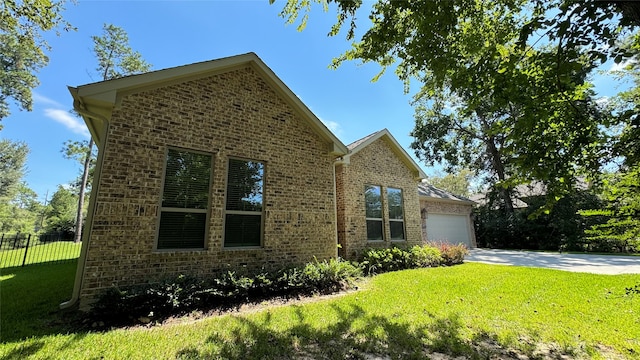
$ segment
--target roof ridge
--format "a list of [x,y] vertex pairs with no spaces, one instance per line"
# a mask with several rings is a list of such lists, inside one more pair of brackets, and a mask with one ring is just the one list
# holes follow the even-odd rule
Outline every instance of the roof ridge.
[[352,150],[376,135],[381,132],[385,130],[383,129],[384,130],[379,130],[372,133],[347,145],[348,150]]

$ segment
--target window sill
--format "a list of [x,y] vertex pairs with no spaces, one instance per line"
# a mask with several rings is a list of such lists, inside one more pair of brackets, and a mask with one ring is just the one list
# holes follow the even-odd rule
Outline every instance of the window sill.
[[202,253],[207,251],[207,249],[205,248],[191,248],[187,249],[154,249],[151,254],[164,254],[183,253]]
[[367,242],[372,243],[383,243],[386,241],[382,239],[383,240],[369,240],[368,238]]
[[264,247],[260,246],[240,246],[236,247],[223,247],[223,251],[234,251],[253,250],[264,250]]

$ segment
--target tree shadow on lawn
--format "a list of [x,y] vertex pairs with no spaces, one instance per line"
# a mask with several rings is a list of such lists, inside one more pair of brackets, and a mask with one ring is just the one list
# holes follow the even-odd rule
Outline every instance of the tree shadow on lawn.
[[267,314],[266,319],[253,320],[243,316],[234,316],[235,323],[231,338],[214,333],[208,336],[206,350],[190,347],[179,350],[176,354],[176,359],[209,359],[213,358],[236,359],[389,359],[393,358],[412,359],[424,359],[435,353],[459,356],[470,359],[487,359],[497,355],[501,359],[517,359],[522,352],[508,349],[502,346],[488,334],[475,334],[470,339],[462,334],[465,326],[456,314],[449,317],[437,317],[432,314],[427,314],[431,321],[427,325],[417,326],[401,319],[396,320],[381,316],[368,314],[359,306],[342,307],[331,305],[335,319],[327,321],[326,327],[310,325],[318,322],[307,319],[302,307],[296,306],[297,321],[285,331],[273,330],[271,313]]
[[[31,265],[24,267],[0,268],[0,275],[7,277],[0,282],[1,289],[0,294],[0,319],[1,323],[0,334],[0,343],[17,342],[31,337],[35,337],[73,332],[77,332],[78,328],[79,314],[75,311],[63,311],[59,310],[59,304],[69,299],[71,295],[76,268],[76,261],[67,263],[53,262]],[[31,342],[22,349],[26,350],[37,348],[37,342]]]

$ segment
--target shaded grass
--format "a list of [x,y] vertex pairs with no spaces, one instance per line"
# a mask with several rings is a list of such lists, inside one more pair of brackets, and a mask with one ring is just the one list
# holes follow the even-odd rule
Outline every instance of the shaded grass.
[[624,296],[624,288],[640,282],[640,275],[595,275],[552,270],[498,266],[472,263],[454,267],[411,270],[383,274],[369,280],[361,291],[333,299],[311,303],[269,308],[250,314],[229,314],[186,324],[176,324],[144,328],[120,329],[104,332],[79,332],[70,334],[50,332],[22,341],[14,341],[0,345],[0,355],[9,358],[63,358],[68,359],[103,358],[258,359],[316,358],[325,359],[363,358],[367,354],[387,355],[392,358],[423,359],[432,351],[481,359],[496,355],[503,359],[515,354],[537,355],[541,344],[546,344],[548,353],[593,358],[608,358],[615,353],[631,359],[640,357],[640,297]]
[[77,260],[65,263],[46,263],[22,267],[0,268],[0,341],[14,341],[33,336],[40,336],[57,332],[64,328],[70,315],[59,311],[59,304],[70,299],[75,275]]
[[81,243],[77,243],[69,241],[59,241],[29,246],[26,259],[24,258],[25,248],[21,248],[9,250],[4,250],[0,251],[0,268],[8,268],[21,266],[24,259],[26,264],[32,264],[75,259],[79,257],[81,247]]

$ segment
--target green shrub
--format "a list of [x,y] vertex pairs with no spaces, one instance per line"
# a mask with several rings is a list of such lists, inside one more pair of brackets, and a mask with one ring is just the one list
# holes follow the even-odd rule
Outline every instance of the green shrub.
[[360,268],[348,262],[336,259],[317,261],[301,267],[286,269],[274,273],[262,272],[252,276],[242,275],[229,271],[209,280],[181,275],[175,278],[164,279],[152,283],[121,288],[111,288],[104,292],[93,305],[89,313],[89,319],[111,325],[131,324],[141,319],[147,321],[160,320],[169,316],[182,314],[196,310],[226,309],[248,302],[262,300],[266,298],[281,296],[296,296],[317,293],[330,293],[352,287],[356,279],[362,275]]
[[447,266],[462,264],[464,260],[464,257],[468,254],[468,250],[466,246],[462,244],[454,245],[448,243],[440,242],[433,245],[438,248],[441,254],[442,260],[441,264]]
[[366,251],[361,262],[361,266],[364,272],[369,275],[376,274],[409,268],[409,253],[397,247],[387,248],[377,249],[371,248]]
[[440,265],[443,260],[442,255],[439,249],[435,247],[426,245],[421,246],[417,245],[410,249],[410,261],[412,265],[411,267],[435,267]]
[[[428,245],[417,245],[408,250],[404,250],[398,247],[378,249],[368,249],[364,254],[360,264],[364,272],[369,275],[404,269],[439,266],[443,261],[443,256],[438,248]],[[465,253],[459,254],[464,258]]]

